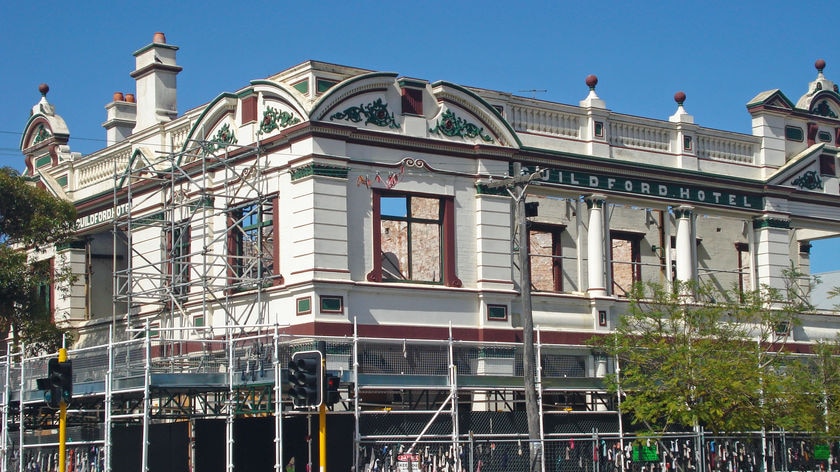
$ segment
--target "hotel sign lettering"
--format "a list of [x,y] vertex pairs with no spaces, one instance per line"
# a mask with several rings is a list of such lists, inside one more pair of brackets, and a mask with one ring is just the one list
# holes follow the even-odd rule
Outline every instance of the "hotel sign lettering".
[[552,169],[543,169],[541,180],[546,183],[567,185],[611,192],[620,192],[706,204],[718,205],[736,208],[763,210],[763,197],[733,192],[720,188],[699,187],[691,185],[667,183],[650,180],[608,176],[575,171]]
[[126,214],[128,210],[128,204],[124,203],[112,208],[108,208],[91,214],[80,217],[76,221],[76,229],[83,229],[105,223],[111,223],[115,217],[120,217]]

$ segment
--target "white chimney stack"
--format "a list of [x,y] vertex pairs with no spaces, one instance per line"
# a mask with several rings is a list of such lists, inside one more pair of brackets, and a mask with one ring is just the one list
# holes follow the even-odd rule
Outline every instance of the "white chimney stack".
[[135,70],[129,75],[136,80],[136,123],[133,129],[134,133],[157,124],[170,121],[177,117],[177,74],[183,69],[175,63],[178,47],[166,44],[166,39],[164,33],[156,32],[151,44],[135,52],[136,63]]

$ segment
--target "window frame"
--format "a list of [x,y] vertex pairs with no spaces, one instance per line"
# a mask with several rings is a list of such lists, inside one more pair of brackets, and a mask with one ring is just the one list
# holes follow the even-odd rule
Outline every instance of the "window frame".
[[[529,266],[532,288],[538,292],[559,293],[563,293],[563,267],[562,234],[566,229],[566,225],[557,225],[542,223],[529,223],[528,228],[528,248]],[[553,289],[549,291],[541,290],[537,289],[534,285],[533,259],[535,256],[532,251],[532,240],[531,236],[533,231],[551,234],[552,240],[552,246],[551,251],[552,265],[551,270],[553,278]],[[535,257],[545,257],[542,254]]]
[[[610,242],[609,246],[610,254],[610,267],[611,289],[612,294],[625,299],[632,288],[632,285],[642,281],[641,246],[641,242],[644,238],[644,234],[626,231],[616,230],[610,230]],[[624,293],[620,294],[616,291],[615,268],[616,262],[614,256],[614,240],[626,241],[630,243],[631,249],[631,259],[629,262],[625,261],[619,261],[618,264],[631,264],[631,279],[632,277],[631,287],[623,288]]]
[[[245,236],[249,231],[258,230],[257,241],[269,240],[271,265],[270,272],[265,274],[262,262],[270,258],[257,256],[257,269],[261,275],[255,279],[270,279],[270,285],[279,285],[283,283],[283,278],[279,271],[279,216],[278,199],[276,195],[247,201],[227,209],[227,221],[228,232],[227,243],[228,265],[227,274],[228,278],[227,285],[235,285],[236,280],[245,278],[246,274]],[[242,286],[241,290],[248,290],[256,287],[250,286]],[[257,222],[245,223],[255,216]],[[270,228],[270,236],[264,233],[265,228]],[[253,212],[249,209],[255,206],[259,207],[257,211]]]
[[[398,282],[441,285],[449,287],[461,287],[462,283],[456,274],[457,266],[455,246],[455,236],[454,197],[403,191],[395,191],[380,189],[372,189],[371,195],[372,221],[372,269],[367,276],[367,281],[381,283],[381,282],[394,283],[388,280],[383,280],[382,227],[382,198],[404,197],[408,198],[413,197],[436,199],[439,201],[441,234],[441,282],[430,282],[418,280],[402,280]],[[410,223],[412,219],[408,214],[404,220]],[[396,218],[386,218],[386,220],[400,220]],[[411,206],[407,204],[407,209]]]
[[181,300],[187,297],[189,291],[190,271],[191,265],[190,261],[191,241],[192,233],[189,219],[184,219],[164,228],[164,232],[167,264],[166,265],[166,283],[172,290],[173,295],[176,299]]

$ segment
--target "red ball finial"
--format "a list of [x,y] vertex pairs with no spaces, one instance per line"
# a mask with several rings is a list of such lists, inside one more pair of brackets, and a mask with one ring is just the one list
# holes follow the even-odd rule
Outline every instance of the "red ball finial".
[[681,106],[684,102],[686,99],[686,95],[683,91],[679,91],[674,94],[674,99],[677,104]]
[[39,92],[43,95],[45,98],[50,89],[48,85],[45,83],[41,83],[38,88]]
[[814,65],[818,72],[822,73],[826,65],[826,63],[824,59],[817,59]]
[[592,74],[590,74],[585,78],[585,82],[588,87],[593,91],[598,82],[598,79],[596,75]]

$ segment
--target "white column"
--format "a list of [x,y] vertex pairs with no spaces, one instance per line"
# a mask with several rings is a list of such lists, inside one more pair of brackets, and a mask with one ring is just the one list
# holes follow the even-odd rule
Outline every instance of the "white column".
[[753,221],[753,227],[755,234],[756,281],[755,286],[759,287],[764,285],[782,290],[785,286],[785,270],[789,268],[791,259],[790,244],[790,221],[784,216],[766,215]]
[[588,259],[587,263],[588,273],[588,286],[587,291],[590,296],[607,296],[605,274],[606,270],[605,255],[605,237],[606,231],[605,227],[604,208],[606,201],[605,195],[595,194],[586,198],[586,203],[589,210],[588,230],[587,239],[587,249]]
[[689,282],[693,279],[695,271],[694,269],[693,226],[693,206],[682,205],[674,210],[676,221],[676,280],[683,283]]

